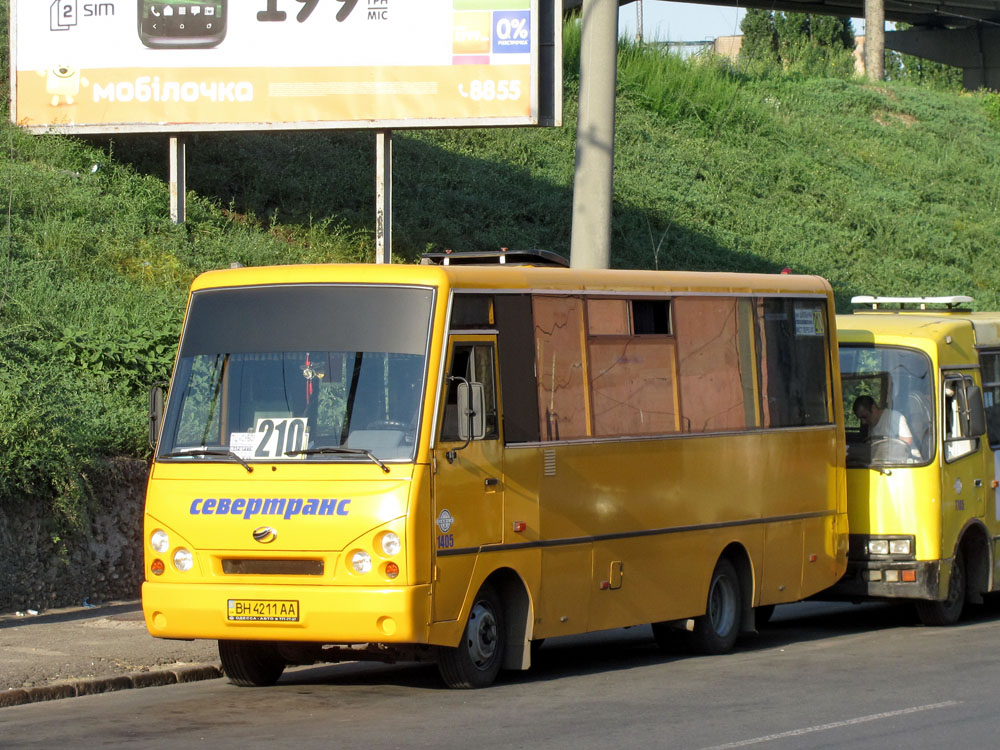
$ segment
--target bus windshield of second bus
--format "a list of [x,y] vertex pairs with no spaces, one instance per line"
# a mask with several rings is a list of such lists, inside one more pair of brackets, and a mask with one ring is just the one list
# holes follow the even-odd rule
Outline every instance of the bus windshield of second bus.
[[840,358],[848,452],[847,468],[857,468],[920,465],[932,461],[934,454],[933,399],[931,364],[927,355],[914,349],[891,346],[868,346],[840,345]]

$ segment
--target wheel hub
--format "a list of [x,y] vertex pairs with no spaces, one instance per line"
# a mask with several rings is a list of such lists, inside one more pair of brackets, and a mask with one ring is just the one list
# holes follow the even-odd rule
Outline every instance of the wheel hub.
[[487,668],[495,655],[497,646],[497,620],[491,609],[479,602],[474,607],[470,616],[468,637],[467,642],[471,661],[480,669]]

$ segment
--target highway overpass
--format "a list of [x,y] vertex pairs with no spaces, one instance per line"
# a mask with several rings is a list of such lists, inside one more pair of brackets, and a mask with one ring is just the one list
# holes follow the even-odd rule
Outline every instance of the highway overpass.
[[[964,86],[969,89],[988,88],[1000,90],[1000,0],[883,0],[886,21],[909,24],[916,28],[905,31],[889,31],[884,34],[886,48],[963,68]],[[864,18],[865,14],[865,0],[709,0],[686,0],[693,3]],[[564,11],[580,8],[584,0],[563,0]],[[635,0],[619,0],[619,5],[629,4]]]

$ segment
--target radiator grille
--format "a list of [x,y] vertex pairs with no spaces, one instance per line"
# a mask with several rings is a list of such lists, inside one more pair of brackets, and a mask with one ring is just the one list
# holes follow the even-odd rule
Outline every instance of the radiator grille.
[[300,576],[321,576],[324,572],[324,560],[310,559],[222,559],[222,572],[228,575],[277,575]]

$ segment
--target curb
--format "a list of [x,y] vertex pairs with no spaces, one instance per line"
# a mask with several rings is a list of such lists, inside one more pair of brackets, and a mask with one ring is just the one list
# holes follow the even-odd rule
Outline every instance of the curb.
[[112,677],[74,680],[70,682],[38,687],[12,689],[0,692],[0,708],[5,707],[116,691],[194,682],[223,677],[223,672],[219,666],[212,664],[194,664],[171,669],[138,672]]

